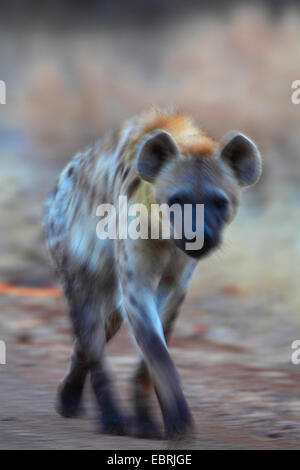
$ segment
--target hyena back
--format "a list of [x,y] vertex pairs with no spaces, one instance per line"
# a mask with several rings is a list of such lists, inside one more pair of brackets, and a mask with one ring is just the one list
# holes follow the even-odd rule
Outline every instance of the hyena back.
[[[220,245],[223,229],[235,216],[239,203],[242,188],[254,184],[261,174],[261,158],[256,146],[249,138],[239,132],[231,132],[218,144],[196,127],[189,117],[153,110],[125,123],[118,132],[109,134],[84,153],[77,155],[63,171],[47,203],[44,218],[44,225],[48,247],[68,300],[75,338],[74,350],[69,371],[59,388],[58,409],[63,416],[74,416],[79,412],[82,392],[87,373],[91,372],[91,382],[100,409],[103,432],[119,434],[128,432],[125,421],[120,411],[105,363],[104,353],[106,342],[115,335],[125,318],[142,358],[133,380],[135,411],[134,432],[141,436],[154,437],[159,433],[149,411],[149,395],[153,384],[160,405],[167,437],[172,437],[188,433],[193,428],[193,420],[181,388],[179,378],[167,348],[167,342],[175,319],[186,292],[188,282],[198,261]],[[164,240],[150,239],[99,239],[96,235],[97,205],[111,203],[117,208],[119,196],[127,196],[129,205],[138,202],[150,207],[152,203],[167,204],[205,204],[204,244],[201,250],[185,250],[186,238]]]

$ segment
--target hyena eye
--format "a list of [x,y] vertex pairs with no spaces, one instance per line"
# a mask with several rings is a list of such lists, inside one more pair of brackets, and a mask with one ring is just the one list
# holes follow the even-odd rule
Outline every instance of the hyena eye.
[[170,198],[168,201],[168,205],[171,206],[175,205],[173,204],[177,204],[181,205],[183,203],[182,200],[178,199],[180,198],[173,197],[175,198]]
[[168,205],[171,206],[175,204],[178,204],[182,206],[185,204],[191,203],[191,202],[185,193],[179,193],[181,194],[176,194],[169,198],[168,201]]

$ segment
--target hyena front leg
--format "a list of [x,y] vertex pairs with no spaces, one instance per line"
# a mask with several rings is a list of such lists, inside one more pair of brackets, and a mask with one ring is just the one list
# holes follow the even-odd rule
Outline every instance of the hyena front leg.
[[66,376],[60,385],[58,390],[57,409],[58,413],[65,417],[75,417],[79,415],[81,410],[81,399],[85,381],[89,369],[86,358],[81,348],[78,340],[76,339],[74,344],[70,367]]
[[[70,370],[59,389],[58,400],[59,404],[57,409],[66,411],[74,401],[79,405],[85,378],[88,371],[91,373],[91,382],[98,406],[101,412],[102,432],[113,434],[125,434],[125,429],[124,420],[117,406],[115,396],[110,377],[106,369],[104,355],[106,340],[111,337],[111,332],[106,331],[104,319],[104,314],[99,304],[91,301],[92,297],[87,296],[79,302],[72,299],[71,317],[73,322],[75,336],[77,339],[76,344],[80,346],[81,356],[84,362],[80,362],[78,354],[73,355],[73,360]],[[116,333],[116,327],[112,330]]]
[[[151,417],[150,406],[150,401],[152,389],[152,383],[149,371],[144,360],[142,358],[133,378],[133,396],[135,408],[136,422],[136,434],[141,437],[159,437],[160,433],[156,424]],[[163,330],[167,344],[174,324],[185,296],[185,293],[180,291],[180,289],[173,289],[167,295],[164,284],[161,289],[162,293],[158,292],[158,299],[166,297],[166,301],[165,303],[158,301],[159,314],[162,322]]]
[[[178,375],[167,348],[162,326],[157,309],[154,293],[138,281],[125,283],[123,288],[124,296],[124,306],[127,314],[129,325],[137,343],[144,357],[145,362],[149,370],[160,405],[163,417],[165,429],[167,437],[171,438],[185,434],[191,430],[192,426],[192,417],[182,391]],[[139,297],[135,294],[139,292]]]
[[102,352],[96,355],[91,351],[90,359],[91,381],[92,385],[101,414],[102,426],[102,432],[108,434],[123,435],[128,433],[127,424],[124,417],[121,413],[117,404],[117,399],[110,375],[107,370],[104,359],[104,351],[105,343],[109,341],[120,328],[122,321],[119,312],[114,312],[112,321],[103,328],[103,324],[101,327],[101,333],[99,330],[99,334],[94,333],[95,340],[101,341],[101,345]]
[[[58,393],[57,408],[58,413],[65,417],[75,417],[81,414],[82,409],[81,404],[82,398],[82,394],[86,378],[89,371],[89,364],[78,339],[75,338],[69,371],[59,387]],[[119,329],[122,323],[121,315],[119,311],[115,311],[111,316],[111,321],[106,324],[105,332],[106,336],[106,342],[108,342],[116,333]]]

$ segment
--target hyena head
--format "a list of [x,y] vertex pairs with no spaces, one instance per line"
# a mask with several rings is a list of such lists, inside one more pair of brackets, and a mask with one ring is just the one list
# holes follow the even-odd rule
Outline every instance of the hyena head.
[[[179,204],[181,212],[182,235],[180,239],[173,237],[175,244],[189,255],[198,259],[220,245],[224,227],[232,221],[238,209],[242,189],[257,182],[261,173],[261,156],[254,142],[241,133],[234,131],[225,136],[219,145],[215,144],[210,138],[203,136],[209,140],[209,145],[203,145],[203,140],[195,144],[193,135],[182,145],[168,132],[164,130],[156,130],[146,137],[140,146],[137,161],[137,168],[140,175],[143,179],[153,184],[156,201],[160,204]],[[192,233],[197,235],[197,230],[204,232],[204,242],[201,249],[186,249],[186,243],[192,241],[190,235],[187,239],[183,225],[184,212],[188,206],[190,211],[192,224]],[[204,225],[197,226],[196,204],[204,204]]]

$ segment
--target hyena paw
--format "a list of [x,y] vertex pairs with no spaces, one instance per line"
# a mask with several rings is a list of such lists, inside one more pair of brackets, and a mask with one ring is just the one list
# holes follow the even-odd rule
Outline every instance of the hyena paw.
[[191,437],[194,431],[194,422],[191,414],[188,414],[184,417],[169,416],[165,421],[165,433],[167,439],[178,440],[185,439]]
[[153,419],[149,417],[137,417],[135,421],[133,431],[133,435],[136,437],[148,439],[161,439],[162,437],[162,433],[159,427]]
[[63,382],[59,387],[57,395],[56,409],[59,414],[64,417],[68,418],[77,417],[83,414],[83,409],[81,401],[82,394],[82,390],[77,390],[76,388],[72,387],[68,384]]
[[101,427],[100,432],[104,434],[117,435],[126,435],[130,434],[131,422],[133,421],[128,417],[127,417],[119,415],[117,416],[111,417],[106,419],[102,419],[102,423]]

